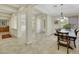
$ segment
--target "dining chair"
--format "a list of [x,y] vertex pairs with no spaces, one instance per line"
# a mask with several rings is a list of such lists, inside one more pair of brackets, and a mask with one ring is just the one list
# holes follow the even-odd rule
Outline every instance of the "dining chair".
[[75,29],[74,32],[76,36],[76,38],[70,38],[70,41],[73,41],[75,49],[76,47],[76,43],[77,35],[79,31],[79,30]]
[[58,36],[57,34],[58,38],[58,41],[57,46],[58,44],[58,49],[59,51],[59,46],[62,46],[67,48],[67,55],[69,53],[70,41],[68,35],[68,33],[65,33],[57,32]]
[[77,35],[79,31],[79,30],[75,29],[75,31],[76,37]]

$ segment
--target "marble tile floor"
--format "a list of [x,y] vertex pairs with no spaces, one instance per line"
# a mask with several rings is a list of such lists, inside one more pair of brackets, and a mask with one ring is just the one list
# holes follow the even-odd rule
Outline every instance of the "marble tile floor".
[[[21,43],[20,43],[19,39],[15,38],[15,37],[2,40],[1,38],[0,40],[0,54],[66,54],[66,48],[61,46],[60,47],[59,51],[57,48],[57,39],[54,35],[48,36],[43,34],[40,34],[36,35],[36,37],[32,40],[34,40],[31,44]],[[78,47],[73,49],[75,50],[69,50],[70,54],[78,54],[79,52],[79,40],[78,37],[76,41],[77,46]],[[74,47],[72,42],[71,41],[71,45]]]

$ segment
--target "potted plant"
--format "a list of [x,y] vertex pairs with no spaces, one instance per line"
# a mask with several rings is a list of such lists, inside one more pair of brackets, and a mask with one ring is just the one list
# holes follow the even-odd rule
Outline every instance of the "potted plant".
[[71,29],[71,24],[66,24],[62,27],[65,29]]

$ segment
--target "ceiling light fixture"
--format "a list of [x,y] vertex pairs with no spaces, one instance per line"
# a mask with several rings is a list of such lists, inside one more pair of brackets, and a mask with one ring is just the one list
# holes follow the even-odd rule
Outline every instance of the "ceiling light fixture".
[[63,4],[60,4],[60,16],[57,20],[61,21],[62,22],[67,19],[68,19],[68,18],[64,16],[62,9],[63,8]]

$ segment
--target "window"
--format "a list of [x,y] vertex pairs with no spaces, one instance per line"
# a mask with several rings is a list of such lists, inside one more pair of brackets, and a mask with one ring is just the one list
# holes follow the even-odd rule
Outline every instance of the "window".
[[0,19],[0,26],[8,26],[8,24],[9,20]]

